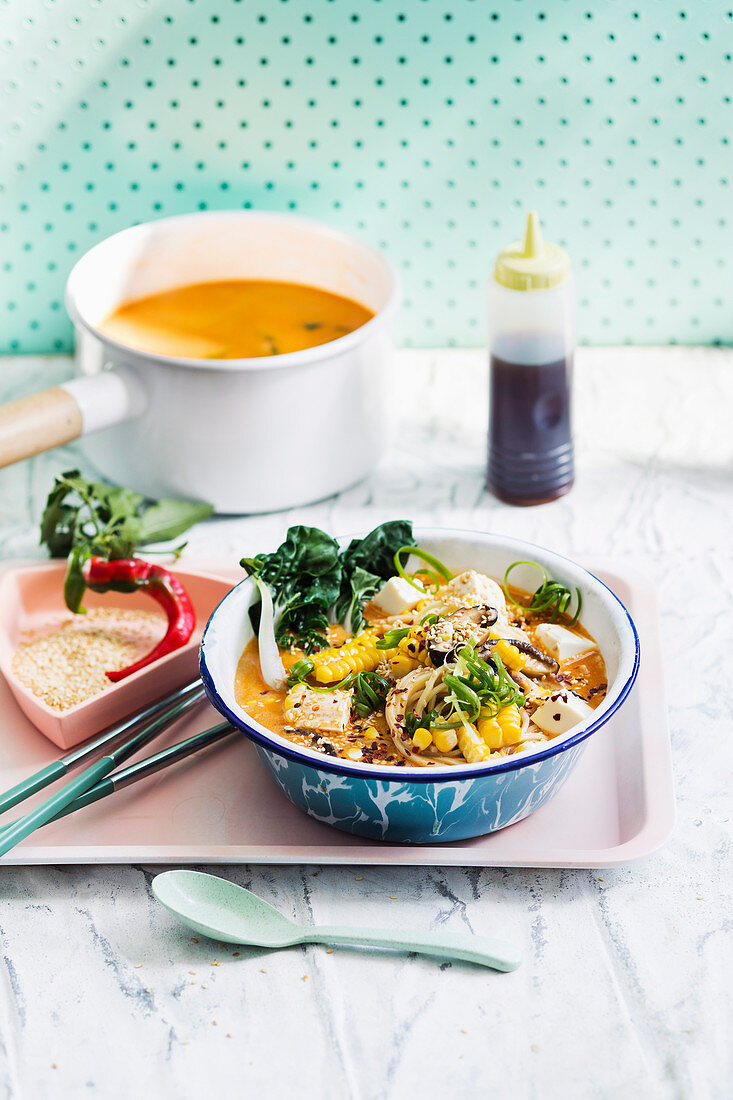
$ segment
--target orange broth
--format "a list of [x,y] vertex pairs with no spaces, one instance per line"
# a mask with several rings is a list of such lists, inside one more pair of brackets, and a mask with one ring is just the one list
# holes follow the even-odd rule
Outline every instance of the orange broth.
[[373,312],[359,303],[318,288],[297,283],[251,280],[231,280],[186,285],[124,303],[105,318],[99,327],[104,334],[129,346],[158,354],[188,358],[239,358],[264,357],[302,350],[330,342],[360,327],[374,316]]

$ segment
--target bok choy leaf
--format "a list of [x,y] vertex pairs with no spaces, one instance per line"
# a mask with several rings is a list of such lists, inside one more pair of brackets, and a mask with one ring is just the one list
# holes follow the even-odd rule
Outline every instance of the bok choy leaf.
[[261,600],[249,610],[253,625],[258,634],[263,675],[271,686],[285,683],[285,675],[279,655],[275,664],[274,656],[277,647],[286,648],[296,645],[309,654],[329,645],[326,633],[330,622],[342,622],[349,631],[356,633],[364,623],[363,606],[395,572],[394,555],[400,547],[414,545],[411,522],[393,521],[379,526],[362,539],[354,539],[346,550],[340,554],[337,541],[318,528],[296,526],[289,528],[285,541],[274,552],[241,559],[241,564],[257,585]]
[[415,545],[411,522],[407,521],[389,521],[376,528],[362,539],[354,539],[342,555],[343,570],[340,593],[334,611],[334,618],[355,634],[364,623],[363,605],[375,596],[385,581],[396,574],[394,556],[401,547]]
[[[273,603],[274,635],[278,645],[286,649],[297,642],[308,654],[329,644],[325,634],[329,621],[329,610],[338,597],[342,571],[338,546],[335,540],[319,529],[303,526],[294,526],[289,529],[285,540],[275,552],[241,559],[241,564],[251,576],[258,578],[269,589]],[[259,632],[261,604],[250,611],[254,627]]]

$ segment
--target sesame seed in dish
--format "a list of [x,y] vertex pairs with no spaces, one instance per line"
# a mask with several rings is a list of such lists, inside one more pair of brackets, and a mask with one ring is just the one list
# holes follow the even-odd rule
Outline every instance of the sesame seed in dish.
[[36,633],[20,644],[13,657],[13,672],[20,682],[48,706],[57,711],[65,711],[113,686],[105,673],[125,667],[145,655],[163,636],[166,625],[165,617],[156,613],[108,608],[89,610],[86,615],[72,615],[56,621],[50,630]]

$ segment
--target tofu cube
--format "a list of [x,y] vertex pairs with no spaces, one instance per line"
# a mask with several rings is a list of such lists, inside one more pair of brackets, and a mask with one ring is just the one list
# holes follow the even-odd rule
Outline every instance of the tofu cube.
[[554,624],[541,624],[536,628],[535,633],[540,645],[560,663],[568,660],[581,654],[598,648],[595,642],[562,626]]
[[573,692],[569,690],[564,690],[553,693],[533,714],[531,719],[539,728],[553,736],[564,733],[585,720],[593,714],[593,709],[586,702]]
[[318,692],[303,684],[298,684],[289,691],[285,701],[285,718],[291,725],[307,729],[335,733],[343,733],[349,727],[353,690],[339,690],[329,693]]
[[404,578],[397,576],[392,576],[382,587],[374,599],[374,603],[388,615],[397,615],[414,609],[425,594],[417,589]]
[[500,585],[494,580],[486,575],[473,570],[467,570],[452,578],[447,585],[445,591],[465,600],[465,606],[471,606],[488,605],[496,609],[501,617],[506,616],[506,601],[504,593]]

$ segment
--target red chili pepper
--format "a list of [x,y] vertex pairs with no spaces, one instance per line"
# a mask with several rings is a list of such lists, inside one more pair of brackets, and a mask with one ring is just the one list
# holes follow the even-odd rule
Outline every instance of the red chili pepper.
[[111,681],[117,682],[173,651],[183,646],[189,641],[196,624],[195,613],[188,594],[179,580],[164,567],[134,558],[109,561],[100,557],[91,557],[84,565],[82,571],[87,586],[93,591],[100,593],[111,591],[128,593],[143,591],[159,603],[166,613],[169,625],[166,634],[150,653],[128,667],[105,673]]

